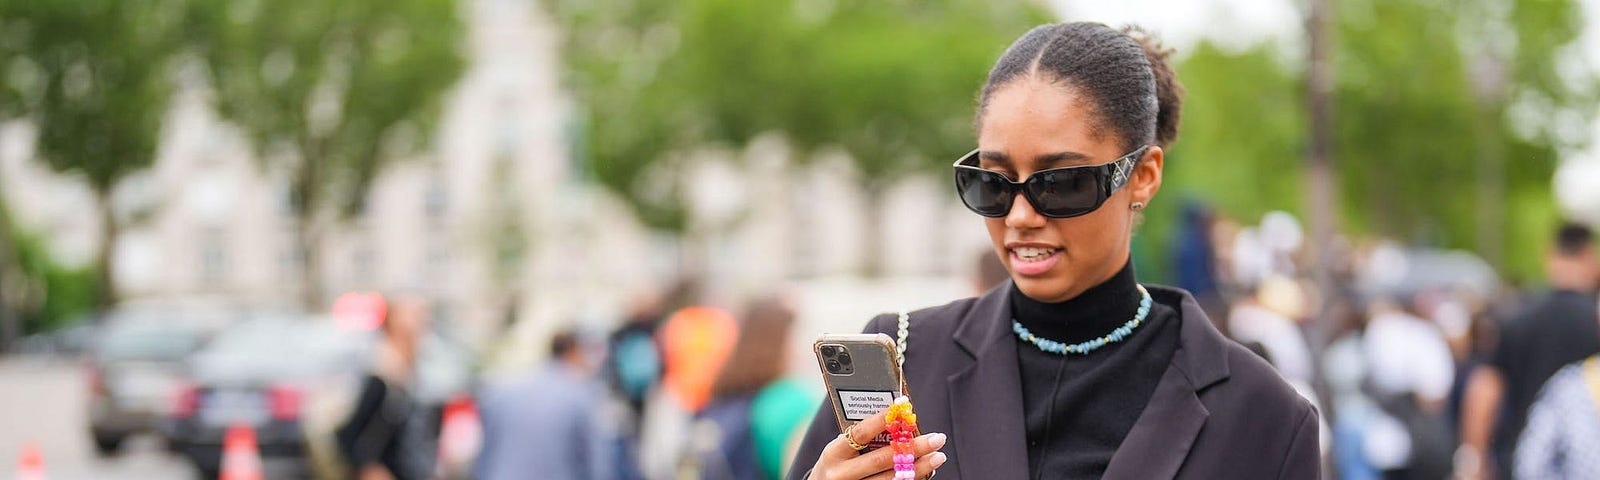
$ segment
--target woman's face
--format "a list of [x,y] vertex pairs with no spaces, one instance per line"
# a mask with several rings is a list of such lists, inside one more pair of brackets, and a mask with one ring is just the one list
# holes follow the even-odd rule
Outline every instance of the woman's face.
[[[1051,218],[1038,214],[1019,192],[1008,215],[984,220],[994,247],[1020,290],[1030,298],[1054,303],[1068,300],[1113,276],[1129,257],[1129,245],[1136,212],[1130,207],[1135,201],[1148,204],[1160,186],[1163,151],[1153,146],[1138,162],[1130,181],[1094,212],[1071,218]],[[1126,154],[1121,137],[1111,132],[1096,132],[1098,122],[1089,102],[1064,85],[1031,75],[1017,79],[992,94],[977,130],[981,167],[1002,173],[1020,182],[1036,171],[1069,166],[1105,164]]]

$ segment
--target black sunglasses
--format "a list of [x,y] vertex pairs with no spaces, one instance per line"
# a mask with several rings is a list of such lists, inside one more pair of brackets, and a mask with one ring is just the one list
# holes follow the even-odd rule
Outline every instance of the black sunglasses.
[[1009,212],[1019,190],[1038,213],[1050,218],[1068,218],[1084,215],[1097,209],[1115,192],[1127,183],[1132,173],[1133,167],[1151,146],[1147,145],[1105,164],[1067,167],[1043,170],[1032,173],[1025,181],[1015,182],[1002,173],[978,167],[979,151],[975,150],[962,157],[953,164],[956,189],[964,205],[975,213],[987,217],[1005,217]]

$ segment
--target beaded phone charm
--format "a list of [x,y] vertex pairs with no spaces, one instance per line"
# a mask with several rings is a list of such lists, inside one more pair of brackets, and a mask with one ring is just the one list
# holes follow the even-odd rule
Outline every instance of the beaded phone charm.
[[901,396],[896,398],[889,408],[886,416],[887,430],[891,437],[891,446],[894,450],[894,480],[915,480],[915,457],[912,445],[912,438],[919,433],[916,421],[916,416],[907,397]]

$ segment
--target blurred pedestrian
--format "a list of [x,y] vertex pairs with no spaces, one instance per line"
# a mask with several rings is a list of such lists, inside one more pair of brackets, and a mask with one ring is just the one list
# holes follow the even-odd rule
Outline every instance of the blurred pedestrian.
[[608,354],[601,369],[602,374],[614,394],[623,401],[631,418],[624,424],[631,425],[642,417],[646,401],[663,377],[663,360],[657,337],[658,330],[666,320],[667,314],[692,304],[699,297],[700,282],[692,277],[677,280],[665,293],[651,293],[634,299],[627,317],[617,329],[610,334],[607,345]]
[[548,364],[526,378],[489,388],[482,396],[481,407],[484,429],[483,449],[476,463],[475,478],[482,480],[537,478],[560,480],[609,480],[617,477],[615,458],[612,451],[614,435],[601,417],[605,394],[603,385],[595,378],[595,350],[575,329],[564,329],[555,334],[550,341],[550,356]]
[[1183,205],[1181,222],[1174,241],[1173,263],[1176,271],[1176,286],[1190,292],[1212,319],[1226,317],[1226,303],[1222,297],[1219,283],[1217,250],[1213,243],[1215,218],[1211,210],[1198,200],[1190,198]]
[[1531,406],[1515,452],[1514,466],[1516,477],[1528,479],[1600,479],[1600,356],[1591,356],[1583,361],[1561,368],[1543,387],[1537,401]]
[[381,337],[372,368],[363,381],[360,395],[350,417],[336,433],[340,450],[353,477],[359,480],[394,479],[399,480],[419,480],[431,478],[435,452],[428,438],[429,429],[423,423],[426,416],[422,407],[410,390],[414,376],[420,339],[426,329],[426,305],[418,299],[405,298],[387,302],[380,327]]
[[1310,350],[1298,320],[1305,317],[1307,308],[1304,291],[1298,283],[1286,277],[1271,275],[1257,285],[1253,295],[1242,297],[1229,310],[1229,335],[1242,344],[1259,343],[1270,356],[1273,364],[1286,379],[1302,385],[1310,385],[1315,381]]
[[613,426],[616,433],[612,450],[620,470],[620,480],[634,480],[643,478],[640,468],[639,444],[646,401],[659,384],[663,368],[660,350],[656,338],[656,333],[665,316],[662,310],[662,299],[651,295],[636,299],[627,318],[608,338],[606,355],[601,370],[601,376],[609,387],[614,413]]
[[680,462],[684,457],[694,418],[709,402],[714,381],[733,348],[737,333],[736,322],[731,315],[719,309],[703,306],[691,306],[673,313],[661,327],[657,336],[665,366],[661,387],[652,394],[646,405],[640,435],[640,467],[646,479],[657,480],[677,478]]
[[1553,247],[1546,260],[1546,271],[1551,291],[1527,310],[1502,326],[1497,347],[1488,365],[1478,369],[1468,385],[1461,429],[1463,444],[1456,458],[1461,459],[1458,471],[1481,472],[1491,468],[1502,478],[1513,478],[1513,459],[1529,408],[1534,402],[1541,386],[1562,367],[1600,352],[1600,327],[1597,323],[1595,291],[1600,282],[1600,261],[1597,257],[1593,230],[1581,224],[1565,223],[1557,230]]
[[774,296],[753,302],[746,312],[739,330],[738,339],[712,390],[714,399],[700,414],[698,432],[709,433],[717,441],[704,443],[707,448],[697,454],[700,470],[696,478],[707,480],[776,480],[781,478],[785,459],[792,453],[790,447],[804,421],[808,418],[817,399],[799,382],[784,375],[790,370],[786,356],[795,319],[794,309],[785,298]]
[[1477,348],[1490,325],[1483,300],[1461,292],[1446,292],[1439,295],[1431,305],[1426,306],[1429,319],[1438,326],[1444,334],[1455,363],[1455,376],[1448,400],[1447,412],[1453,429],[1458,433],[1461,422],[1461,405],[1464,400],[1466,388],[1473,373],[1485,363],[1488,349]]
[[1367,438],[1372,427],[1383,414],[1367,391],[1367,355],[1364,350],[1364,333],[1367,321],[1367,310],[1361,298],[1345,285],[1339,285],[1330,303],[1329,316],[1335,328],[1334,339],[1322,353],[1322,374],[1328,388],[1327,393],[1332,408],[1323,412],[1332,419],[1329,443],[1333,462],[1339,478],[1347,480],[1378,480],[1381,474],[1369,457]]
[[1443,335],[1436,325],[1416,315],[1410,295],[1399,294],[1395,298],[1373,302],[1371,316],[1363,340],[1363,349],[1367,359],[1367,388],[1380,411],[1367,435],[1368,458],[1386,479],[1439,479],[1449,476],[1454,447],[1457,442],[1447,420],[1447,401],[1454,378],[1454,361]]
[[[1307,315],[1308,306],[1304,288],[1294,280],[1274,274],[1270,275],[1257,286],[1254,295],[1243,298],[1234,306],[1228,308],[1229,319],[1225,324],[1229,329],[1230,336],[1274,367],[1288,384],[1303,398],[1321,411],[1320,399],[1313,387],[1316,377],[1311,354],[1301,323]],[[1330,431],[1319,416],[1319,438],[1327,440]],[[1319,442],[1325,451],[1328,442]]]

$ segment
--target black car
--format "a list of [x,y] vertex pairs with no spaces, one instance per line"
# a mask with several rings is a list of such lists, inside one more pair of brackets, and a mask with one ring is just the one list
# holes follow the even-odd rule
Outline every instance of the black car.
[[190,381],[180,388],[166,428],[175,448],[189,458],[205,478],[215,478],[220,469],[226,431],[232,426],[243,425],[253,429],[260,454],[264,459],[279,458],[297,461],[304,456],[306,439],[302,423],[308,393],[329,378],[348,378],[354,370],[348,359],[359,347],[357,338],[341,342],[342,336],[328,337],[328,326],[303,318],[259,318],[245,321],[226,330],[189,361]]

